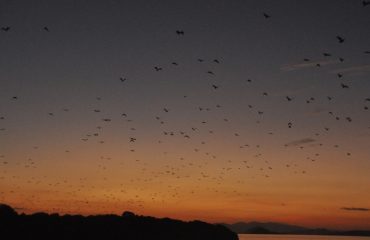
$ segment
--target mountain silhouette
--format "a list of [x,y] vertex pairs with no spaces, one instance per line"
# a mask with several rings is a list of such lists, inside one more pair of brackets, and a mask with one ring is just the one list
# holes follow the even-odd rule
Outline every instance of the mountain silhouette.
[[30,215],[22,214],[17,214],[15,210],[9,206],[4,204],[0,204],[0,239],[45,239],[62,240],[87,239],[92,240],[96,239],[113,240],[174,240],[238,240],[238,236],[224,226],[211,224],[199,221],[193,221],[187,222],[165,218],[160,219],[146,216],[138,216],[131,212],[124,212],[121,216],[113,215],[96,215],[92,216],[70,215],[65,215],[41,213],[35,213]]
[[268,231],[276,233],[285,233],[298,232],[308,230],[308,229],[303,227],[292,225],[280,223],[272,222],[256,222],[252,222],[244,223],[246,222],[240,222],[233,224],[222,224],[227,227],[233,231],[239,233],[246,233],[252,230],[253,229],[262,228],[267,230]]
[[233,224],[221,224],[228,228],[232,231],[239,234],[286,234],[309,235],[332,235],[355,236],[370,236],[370,230],[354,230],[346,231],[332,230],[321,228],[316,228],[312,229],[295,225],[291,225],[282,223],[272,222],[247,222],[249,223],[242,222],[238,222]]
[[246,233],[251,234],[276,234],[276,233],[269,230],[265,228],[261,227],[252,227],[254,228],[250,228]]

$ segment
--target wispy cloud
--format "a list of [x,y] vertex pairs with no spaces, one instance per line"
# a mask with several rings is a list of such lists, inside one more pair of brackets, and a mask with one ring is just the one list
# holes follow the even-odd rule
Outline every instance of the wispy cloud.
[[370,211],[370,209],[368,208],[351,207],[342,207],[341,210],[352,211]]
[[321,66],[336,64],[340,62],[337,60],[321,60],[323,61],[308,62],[289,64],[283,65],[280,69],[283,71],[291,71],[298,70],[306,68],[315,67],[319,64]]
[[301,139],[295,140],[285,144],[285,146],[297,146],[309,143],[315,142],[317,140],[310,138],[305,138]]
[[345,73],[355,74],[369,72],[370,70],[370,64],[366,65],[363,65],[355,66],[344,68],[335,69],[329,72],[332,73],[336,74],[340,73],[344,74]]

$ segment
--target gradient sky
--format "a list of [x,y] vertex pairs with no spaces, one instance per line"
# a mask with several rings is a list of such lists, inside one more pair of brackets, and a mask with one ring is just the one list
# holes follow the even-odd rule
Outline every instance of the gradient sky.
[[[90,1],[18,1],[2,0],[0,4],[0,27],[10,27],[9,31],[0,30],[0,201],[11,205],[21,212],[39,211],[83,214],[118,213],[128,210],[145,215],[164,216],[186,220],[198,219],[210,222],[277,221],[313,227],[326,227],[342,229],[370,228],[370,109],[370,80],[370,40],[370,6],[363,7],[361,1],[259,1]],[[341,44],[335,36],[341,36],[346,40]],[[183,30],[185,35],[177,35],[175,30]],[[154,67],[161,67],[163,71],[155,71]],[[350,87],[342,89],[341,83]],[[266,19],[262,13],[272,16]]]

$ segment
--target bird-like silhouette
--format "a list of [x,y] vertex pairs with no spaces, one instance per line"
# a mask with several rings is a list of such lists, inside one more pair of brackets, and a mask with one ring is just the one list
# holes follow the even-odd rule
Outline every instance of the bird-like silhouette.
[[340,36],[336,36],[337,39],[339,43],[343,43],[345,39],[344,38]]
[[[269,100],[267,104],[275,104],[274,108],[285,110],[286,107],[314,107],[314,112],[319,112],[324,111],[326,115],[323,120],[335,121],[336,125],[330,125],[328,121],[323,121],[325,125],[315,129],[315,131],[310,133],[313,136],[336,134],[334,130],[340,130],[340,126],[344,121],[346,125],[352,125],[347,122],[352,122],[352,118],[348,117],[339,111],[344,109],[337,108],[335,102],[341,103],[341,95],[337,95],[338,92],[342,91],[342,93],[355,94],[350,91],[356,90],[355,86],[352,87],[351,83],[345,79],[347,70],[343,69],[330,75],[334,78],[339,78],[337,84],[337,89],[326,89],[326,85],[323,86],[323,91],[315,92],[316,101],[314,97],[310,97],[306,95],[297,95],[300,93],[286,93],[281,95],[273,90],[269,90],[268,88],[259,88],[265,86],[257,80],[252,80],[245,76],[249,75],[239,76],[242,78],[236,78],[233,88],[230,86],[225,89],[221,82],[213,81],[209,82],[205,89],[201,88],[197,89],[197,91],[192,91],[188,88],[177,87],[171,89],[175,97],[171,103],[171,105],[167,105],[167,108],[163,108],[166,104],[157,106],[158,116],[153,115],[147,119],[148,123],[155,124],[155,128],[158,128],[159,132],[152,131],[154,143],[162,143],[161,146],[165,146],[166,141],[183,141],[187,144],[191,143],[191,146],[197,154],[204,154],[210,158],[217,158],[212,151],[212,141],[203,141],[204,134],[212,134],[211,136],[216,138],[220,137],[218,129],[214,123],[220,121],[222,125],[229,127],[234,130],[229,132],[229,136],[236,136],[235,143],[236,143],[235,147],[246,148],[248,145],[241,142],[236,142],[236,140],[244,141],[247,137],[244,133],[243,125],[239,129],[235,129],[238,125],[233,126],[234,121],[237,116],[233,116],[233,111],[229,111],[228,107],[233,107],[228,100],[226,102],[222,102],[223,98],[214,99],[218,102],[207,103],[211,106],[206,106],[206,102],[196,100],[199,96],[213,92],[212,97],[223,97],[217,95],[225,91],[234,91],[234,88],[243,87],[239,90],[248,90],[247,95],[255,95],[260,98],[258,99],[249,98],[249,102],[240,101],[235,107],[235,110],[238,106],[240,111],[251,110],[252,117],[258,117],[257,121],[253,120],[246,124],[257,124],[262,123],[262,120],[268,120],[269,114],[265,114],[261,109],[268,113],[267,109],[260,105],[262,101],[257,100]],[[135,146],[135,149],[126,149],[130,154],[140,152],[140,148],[144,146],[136,146],[139,142],[133,135],[141,133],[140,125],[136,125],[141,122],[141,119],[134,119],[135,116],[141,116],[136,114],[129,114],[131,120],[126,113],[122,113],[122,102],[117,99],[116,108],[104,108],[104,106],[112,100],[109,95],[108,91],[99,92],[106,101],[96,102],[94,100],[102,100],[102,98],[98,97],[94,99],[94,95],[89,99],[94,101],[92,101],[85,110],[86,117],[93,115],[94,119],[105,123],[102,123],[107,129],[115,127],[117,128],[119,123],[127,124],[122,126],[128,130],[128,135],[122,135],[122,141],[131,146]],[[138,174],[136,179],[129,179],[132,183],[136,181],[148,182],[154,180],[153,177],[159,178],[160,174],[171,175],[179,179],[186,177],[193,178],[199,180],[209,177],[216,181],[219,185],[224,180],[222,174],[224,174],[228,171],[231,173],[241,169],[242,165],[237,166],[238,160],[228,161],[224,159],[224,166],[222,166],[222,172],[220,176],[216,176],[214,172],[211,171],[207,172],[208,168],[207,164],[212,164],[206,159],[187,163],[185,159],[181,158],[183,165],[172,165],[172,163],[166,166],[163,166],[163,169],[159,168],[157,172],[150,176],[144,174],[139,176]],[[319,57],[326,60],[316,60],[312,58],[303,58],[312,56],[308,55],[304,55],[298,58],[298,68],[303,68],[308,71],[313,69],[318,70],[316,67],[323,67],[332,64],[328,60],[333,59],[333,65],[345,61],[339,54],[344,54],[344,52],[338,53],[338,56],[332,49],[328,48],[318,52]],[[215,80],[219,74],[219,67],[225,67],[227,70],[228,61],[224,62],[222,56],[212,55],[215,57],[211,58],[207,57],[207,55],[203,55],[204,59],[198,58],[196,54],[192,59],[192,63],[205,68],[200,68],[200,72],[205,78],[209,73],[208,80]],[[175,69],[177,74],[181,74],[186,69],[193,70],[186,65],[186,61],[182,63],[181,58],[176,58],[172,54],[173,58],[163,60],[166,64],[159,62],[155,62],[149,65],[149,71],[155,70],[152,75],[161,74],[156,72],[161,71],[163,67],[166,71],[163,70],[164,73]],[[88,130],[79,135],[78,141],[83,141],[92,145],[92,147],[96,147],[100,143],[109,143],[110,139],[100,139],[104,136],[110,136],[105,134],[106,129],[92,124],[92,129]],[[295,119],[293,115],[288,119],[279,119],[283,120],[282,131],[292,131],[288,134],[294,134],[296,129],[298,132],[302,126],[301,121],[306,121],[299,118]],[[369,114],[363,110],[369,110],[370,104],[370,96],[363,95],[358,102],[353,102],[354,110],[361,110],[360,114]],[[180,173],[180,169],[187,166],[199,167],[202,171],[200,177],[189,174],[186,176]],[[336,46],[344,46],[351,43],[349,37],[347,40],[347,36],[340,36],[335,34],[330,37]],[[176,116],[176,113],[180,113],[175,109],[180,109],[186,113],[187,109],[192,109],[186,119],[178,118],[185,124],[174,124],[174,120],[172,117]],[[17,104],[21,104],[26,97],[17,92],[13,93],[21,96],[18,101],[18,97],[8,96],[8,101],[12,103],[13,106],[18,108]],[[259,169],[263,174],[260,176],[265,177],[269,176],[273,178],[273,175],[266,175],[266,171],[275,169],[268,165],[260,166],[256,163],[254,169]],[[270,23],[275,20],[275,16],[269,20],[263,20],[272,17],[263,11],[256,13],[258,14],[261,22]],[[298,169],[298,165],[293,162],[289,162],[288,166],[296,174],[303,174],[307,172],[301,169]],[[259,145],[256,146],[259,152],[253,153],[254,157],[261,159],[261,164],[264,164],[263,152],[263,147]],[[174,29],[169,32],[178,40],[183,39],[184,31]],[[48,111],[40,110],[44,112],[44,117],[49,115],[55,117],[49,117],[48,121],[57,120],[58,112],[48,113]],[[273,138],[277,129],[272,130],[267,128],[261,130],[261,134],[269,134],[271,138]],[[103,156],[98,170],[106,170],[110,168],[103,161],[109,159]],[[118,75],[113,80],[119,85],[118,79],[122,84],[121,86],[126,86],[124,82],[128,80],[126,77],[121,77]],[[363,55],[366,54],[370,54],[370,51],[363,51],[367,48],[358,51],[358,53],[364,58],[368,58],[370,55]],[[14,30],[17,31],[16,27],[12,26],[12,28],[3,26],[2,31],[11,31],[10,35]],[[50,32],[48,27],[43,27],[42,24],[39,28],[39,32]],[[324,144],[318,142],[309,145],[313,148],[318,148]],[[190,108],[181,108],[182,105],[177,105],[178,101],[188,104]],[[10,116],[5,119],[4,117],[0,116],[1,124],[6,124]],[[136,164],[140,164],[146,159],[131,159]],[[136,100],[144,105],[144,100],[147,98],[142,99],[138,95]],[[64,118],[71,117],[69,113],[59,114]],[[167,149],[159,149],[162,150],[166,150],[163,154],[168,154],[168,158],[172,153]],[[146,107],[143,108],[139,105],[135,106],[140,111],[145,111]],[[61,107],[65,105],[61,106],[54,106],[54,109],[63,109],[64,112],[69,112]],[[280,101],[271,102],[276,100],[272,96],[280,96]],[[166,184],[170,185],[169,188],[174,188],[170,180],[165,183]],[[318,160],[305,156],[311,162]],[[296,145],[300,150],[307,146]],[[109,180],[109,175],[104,176],[104,181]],[[253,168],[249,161],[247,168]],[[370,1],[367,0],[362,3],[370,4]],[[282,118],[286,117],[285,113],[280,115]],[[55,31],[53,27],[50,34],[54,33]],[[202,146],[208,146],[209,148],[202,149]],[[0,131],[4,131],[6,129],[1,127]],[[282,146],[292,146],[289,143]],[[346,89],[350,88],[351,90],[341,90],[341,88]],[[327,142],[331,146],[335,143]],[[188,169],[184,169],[184,173],[189,171]],[[321,74],[321,71],[314,73],[317,74]],[[350,63],[351,59],[345,59]],[[244,86],[246,80],[248,86]],[[213,117],[213,114],[217,114],[217,117]],[[356,115],[352,115],[360,119],[362,119]],[[179,126],[180,129],[176,129],[175,126]],[[114,197],[111,193],[110,197],[113,199]],[[110,118],[102,118],[105,117],[112,117],[112,121]],[[147,168],[148,174],[151,169]],[[176,36],[174,35],[174,30],[176,30]],[[44,33],[43,35],[49,35],[49,33]],[[335,96],[335,98],[328,96],[329,95]],[[102,112],[108,115],[101,115]],[[131,84],[131,79],[127,82]],[[160,92],[158,97],[162,97]],[[119,116],[119,118],[114,118],[114,116]],[[136,196],[138,201],[140,197]],[[154,138],[158,136],[158,140]],[[5,32],[3,36],[7,35]],[[321,104],[325,106],[318,106]],[[195,71],[194,74],[199,72]],[[180,65],[181,67],[175,67]],[[193,82],[188,84],[194,84]],[[181,79],[178,80],[180,83]],[[222,158],[221,154],[219,157]],[[197,64],[198,62],[202,64]],[[312,69],[308,67],[313,67]],[[146,165],[145,163],[142,167]],[[293,104],[292,106],[288,105]]]
[[10,28],[8,25],[7,27],[3,27],[1,28],[3,31],[7,32],[11,29]]
[[367,7],[366,6],[370,5],[370,1],[363,0],[362,3],[363,7]]
[[176,34],[179,35],[184,35],[184,31],[182,30],[176,30]]
[[271,17],[270,15],[264,12],[263,15],[265,19],[267,19]]
[[346,117],[346,119],[348,122],[352,122],[352,118],[350,117]]

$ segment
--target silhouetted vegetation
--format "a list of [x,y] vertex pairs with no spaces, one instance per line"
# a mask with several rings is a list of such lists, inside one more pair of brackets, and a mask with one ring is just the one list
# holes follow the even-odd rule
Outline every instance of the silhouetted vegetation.
[[238,239],[237,235],[221,225],[214,225],[199,221],[186,222],[167,218],[160,219],[152,217],[142,216],[138,216],[130,212],[124,212],[122,216],[112,215],[98,215],[94,216],[68,215],[61,216],[57,214],[36,213],[31,215],[19,214],[9,206],[4,204],[0,204],[0,239],[49,239],[58,240],[63,239],[67,240],[76,239],[100,239],[109,240],[113,239],[130,240],[151,240],[155,239],[166,240],[234,240]]

